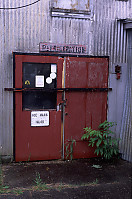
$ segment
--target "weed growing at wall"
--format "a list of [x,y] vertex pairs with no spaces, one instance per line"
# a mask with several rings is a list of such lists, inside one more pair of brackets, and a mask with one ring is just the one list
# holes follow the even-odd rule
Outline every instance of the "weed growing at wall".
[[72,139],[72,138],[71,136],[71,140],[67,141],[65,144],[65,151],[66,159],[70,159],[72,162],[73,158],[73,149],[74,143],[76,146],[76,140]]
[[46,184],[42,182],[42,180],[40,176],[40,173],[38,172],[36,172],[36,177],[34,181],[35,182],[35,186],[37,190],[43,190],[48,189],[47,185]]
[[2,168],[2,163],[1,154],[0,157],[0,194],[7,193],[8,193],[8,190],[9,186],[4,186],[3,183]]
[[117,124],[113,123],[115,122],[110,122],[106,121],[99,125],[98,130],[94,130],[89,127],[84,128],[85,133],[83,135],[81,139],[82,140],[87,140],[88,142],[88,146],[96,147],[95,148],[95,153],[98,155],[96,156],[100,155],[106,159],[110,159],[114,156],[116,156],[119,154],[118,145],[118,141],[120,140],[115,138],[115,133],[109,129]]

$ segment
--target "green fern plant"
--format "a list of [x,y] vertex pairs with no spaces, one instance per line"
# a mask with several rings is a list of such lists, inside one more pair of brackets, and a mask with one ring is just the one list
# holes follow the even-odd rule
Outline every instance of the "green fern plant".
[[98,155],[96,156],[100,155],[106,159],[110,159],[114,156],[117,156],[119,154],[118,143],[119,139],[115,138],[115,133],[109,129],[117,124],[113,123],[115,122],[111,122],[105,121],[99,125],[98,130],[94,130],[89,127],[84,128],[85,133],[82,135],[81,140],[87,140],[88,142],[88,146],[96,147],[94,152]]

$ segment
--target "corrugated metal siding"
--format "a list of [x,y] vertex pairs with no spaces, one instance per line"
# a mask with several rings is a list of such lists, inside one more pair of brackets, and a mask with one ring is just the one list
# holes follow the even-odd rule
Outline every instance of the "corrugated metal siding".
[[131,5],[130,1],[128,2],[123,2],[112,0],[107,1],[105,0],[97,0],[95,5],[94,12],[95,14],[94,33],[96,33],[94,36],[94,43],[93,54],[98,56],[102,55],[106,55],[110,56],[110,64],[112,67],[112,63],[120,62],[125,63],[126,61],[126,33],[123,29],[123,23],[121,26],[121,23],[117,20],[120,19],[129,18],[131,15]]
[[[126,56],[126,31],[123,30],[123,24],[118,19],[132,18],[131,7],[132,0],[127,1],[103,0],[90,0],[91,15],[89,19],[80,19],[68,18],[50,17],[50,10],[51,0],[42,0],[31,6],[19,9],[11,10],[0,10],[0,37],[1,35],[0,44],[0,55],[1,59],[0,66],[0,73],[2,74],[0,78],[0,114],[2,119],[0,119],[0,153],[4,155],[13,155],[13,98],[12,93],[4,92],[4,87],[13,87],[13,74],[12,51],[30,52],[39,52],[39,42],[67,43],[76,44],[82,44],[87,45],[87,54],[92,55],[103,56],[110,55],[110,70],[111,72],[113,63],[120,62],[124,63],[127,61]],[[15,7],[29,4],[34,2],[36,0],[25,0],[21,1],[15,0],[4,0],[0,2],[0,8],[9,7]]]
[[[0,123],[0,155],[13,155],[13,94],[10,92],[5,92],[3,88],[13,87],[13,64],[12,53],[13,51],[30,52],[39,52],[39,41],[49,41],[49,1],[41,1],[31,6],[19,9],[7,10],[0,10],[0,37],[1,35],[0,44],[0,60],[1,58],[0,67],[0,75],[1,73],[0,82],[0,116],[1,114]],[[0,8],[6,8],[10,7],[11,8],[26,5],[35,1],[33,0],[25,0],[21,1],[13,0],[4,0],[0,2]]]
[[60,43],[77,44],[87,44],[88,48],[88,54],[91,54],[91,43],[92,39],[91,38],[92,26],[92,22],[88,20],[76,19],[63,18],[59,18],[55,17],[56,18],[52,18],[51,35],[51,42],[56,43]]
[[121,139],[120,144],[120,148],[123,158],[127,160],[132,161],[132,31],[128,31],[128,72],[127,76],[128,76],[126,87],[125,98],[124,108],[122,120],[121,132],[120,137]]

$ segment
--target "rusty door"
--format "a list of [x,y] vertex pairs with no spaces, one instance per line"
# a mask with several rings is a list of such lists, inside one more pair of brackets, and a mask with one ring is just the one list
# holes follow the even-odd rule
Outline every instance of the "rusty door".
[[56,57],[50,56],[29,55],[15,54],[15,161],[25,161],[57,159],[61,159],[61,111],[57,110],[57,106],[61,101],[61,93],[52,90],[62,86],[62,73],[63,59]]
[[[15,161],[40,160],[44,160],[65,158],[66,152],[65,148],[67,143],[71,143],[72,139],[76,141],[76,146],[74,146],[73,158],[87,158],[95,156],[94,151],[91,147],[89,149],[87,142],[81,141],[81,137],[83,133],[83,127],[90,126],[96,129],[100,123],[107,119],[107,98],[108,76],[108,58],[98,58],[76,57],[66,57],[30,55],[15,54],[15,130]],[[48,122],[42,118],[48,118]],[[37,114],[43,116],[38,118]]]
[[[63,121],[65,126],[64,131],[64,141],[65,145],[70,144],[74,139],[76,142],[76,147],[74,143],[73,158],[87,158],[95,156],[94,151],[91,147],[88,149],[88,143],[84,141],[81,141],[81,137],[83,133],[83,128],[87,126],[92,128],[97,129],[98,125],[106,120],[107,116],[107,97],[108,77],[108,58],[76,58],[71,57],[66,59],[66,63],[65,74],[66,72],[65,87],[68,88],[72,88],[68,90],[70,91],[65,93],[66,106],[65,107],[65,118]],[[84,89],[87,88],[88,90]]]

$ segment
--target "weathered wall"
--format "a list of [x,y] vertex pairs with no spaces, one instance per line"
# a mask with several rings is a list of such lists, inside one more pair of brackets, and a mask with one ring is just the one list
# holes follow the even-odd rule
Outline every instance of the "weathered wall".
[[[1,114],[0,123],[0,154],[5,155],[13,155],[13,96],[11,92],[5,92],[4,87],[13,87],[13,74],[12,51],[29,52],[39,52],[39,43],[42,42],[63,43],[74,44],[82,44],[87,45],[87,52],[89,55],[102,56],[110,56],[110,62],[109,67],[110,69],[110,73],[113,73],[115,63],[122,64],[124,70],[126,71],[127,63],[126,49],[127,33],[123,29],[123,24],[118,19],[132,18],[132,0],[125,1],[111,0],[85,0],[80,2],[80,0],[66,0],[68,1],[60,0],[40,0],[35,4],[23,8],[13,9],[1,9],[2,8],[11,8],[18,7],[29,4],[32,4],[36,0],[25,0],[21,1],[15,0],[4,0],[0,2],[0,36],[1,36],[0,43],[0,55],[1,59],[0,66],[0,71],[1,75],[0,80],[0,116]],[[117,131],[117,135],[119,135],[122,120],[123,108],[123,101],[118,107],[118,111],[115,103],[111,103],[111,99],[118,101],[119,92],[118,87],[121,88],[123,85],[123,89],[119,95],[125,96],[124,94],[126,78],[124,72],[123,75],[119,81],[115,80],[115,75],[111,74],[110,82],[113,88],[113,92],[110,97],[108,116],[112,121],[114,120],[118,122]],[[74,9],[74,12],[71,17],[54,17],[54,14],[49,11],[51,7],[63,9]],[[120,114],[120,119],[111,117],[115,114]],[[86,12],[80,13],[84,8]],[[76,16],[77,9],[78,11]]]
[[122,154],[122,157],[127,160],[132,161],[132,29],[130,30],[128,30],[128,48],[127,52],[128,56],[127,67],[127,77],[125,90],[124,101],[123,112],[121,125],[120,134],[121,141],[120,144],[120,150]]

